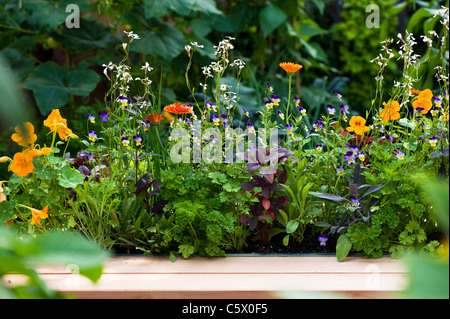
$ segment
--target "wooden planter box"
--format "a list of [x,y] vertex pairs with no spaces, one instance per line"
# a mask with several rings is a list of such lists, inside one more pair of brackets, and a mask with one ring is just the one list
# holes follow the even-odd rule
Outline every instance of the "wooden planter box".
[[[407,286],[407,274],[404,266],[400,261],[385,257],[378,259],[368,259],[360,257],[348,257],[344,262],[338,262],[335,256],[238,256],[209,258],[193,257],[187,260],[180,258],[174,263],[170,262],[168,257],[132,256],[134,257],[115,257],[108,259],[104,266],[104,273],[96,285],[76,273],[76,266],[67,267],[57,266],[41,266],[37,270],[41,277],[53,288],[65,294],[70,294],[82,299],[111,298],[194,299],[240,299],[335,298],[398,298],[398,293]],[[21,279],[9,274],[8,283],[13,284]]]

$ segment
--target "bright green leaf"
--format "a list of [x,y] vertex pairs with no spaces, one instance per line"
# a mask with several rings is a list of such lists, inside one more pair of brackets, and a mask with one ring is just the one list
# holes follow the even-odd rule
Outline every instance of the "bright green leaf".
[[336,247],[336,256],[338,261],[340,262],[344,260],[347,256],[351,249],[353,244],[346,234],[343,234],[339,236]]
[[85,175],[81,173],[77,170],[73,168],[66,167],[66,168],[62,170],[61,174],[58,178],[58,184],[63,187],[68,188],[74,188],[79,185],[83,183],[85,179]]
[[290,234],[296,231],[299,225],[299,221],[297,220],[290,220],[286,226],[286,231],[289,235]]

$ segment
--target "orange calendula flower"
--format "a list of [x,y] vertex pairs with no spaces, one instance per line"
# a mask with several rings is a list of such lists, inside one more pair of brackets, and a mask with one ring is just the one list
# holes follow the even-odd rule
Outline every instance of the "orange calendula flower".
[[349,122],[349,124],[350,126],[346,128],[347,131],[356,133],[358,135],[364,135],[362,134],[370,130],[370,127],[366,126],[365,125],[366,121],[363,117],[359,116],[352,116],[352,117]]
[[191,108],[188,106],[183,105],[180,103],[174,103],[169,105],[164,108],[164,111],[175,114],[188,114],[193,112]]
[[72,130],[67,127],[67,120],[63,118],[62,117],[60,113],[59,109],[54,109],[47,118],[47,119],[43,121],[45,126],[49,127],[52,132],[57,132],[60,138],[60,139],[65,140],[69,137],[76,138],[78,137],[74,134],[73,134]]
[[17,125],[15,128],[16,133],[12,134],[11,138],[14,142],[18,143],[18,145],[26,147],[32,144],[37,140],[37,136],[34,132],[34,127],[31,122],[27,122],[22,125]]
[[384,101],[383,105],[385,108],[380,112],[379,117],[382,118],[383,122],[386,123],[390,121],[391,120],[396,120],[400,119],[400,115],[399,113],[400,107],[398,101],[393,101],[387,105]]
[[153,114],[150,114],[144,119],[150,123],[157,123],[161,122],[163,118],[161,114],[157,113]]
[[292,62],[283,62],[278,65],[289,74],[293,74],[300,70],[303,66],[299,64],[296,64]]

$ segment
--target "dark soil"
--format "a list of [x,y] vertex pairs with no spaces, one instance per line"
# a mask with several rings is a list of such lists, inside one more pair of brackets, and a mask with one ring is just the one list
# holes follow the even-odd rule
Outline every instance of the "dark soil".
[[[261,255],[278,254],[282,255],[291,254],[336,254],[336,245],[338,236],[330,236],[325,247],[321,247],[318,238],[319,234],[305,233],[304,239],[301,244],[291,238],[288,246],[286,246],[282,243],[283,237],[287,234],[279,234],[271,238],[270,242],[266,245],[261,245],[256,237],[253,240],[249,239],[242,250],[238,252],[236,251],[226,251],[226,255],[233,254],[263,254]],[[124,246],[114,247],[114,253],[120,255],[132,254],[135,255],[143,255],[142,251],[130,246],[126,247]]]
[[300,243],[291,238],[288,246],[285,246],[282,242],[283,238],[286,234],[275,235],[268,244],[263,246],[258,242],[251,242],[246,244],[246,245],[240,253],[245,254],[336,254],[336,249],[337,237],[330,236],[325,247],[321,247],[318,238],[319,234],[315,235],[305,233],[304,240]]

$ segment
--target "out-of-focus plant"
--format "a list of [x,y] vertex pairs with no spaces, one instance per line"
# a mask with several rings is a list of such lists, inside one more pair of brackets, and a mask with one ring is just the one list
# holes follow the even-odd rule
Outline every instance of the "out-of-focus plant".
[[409,279],[407,287],[401,294],[402,297],[417,299],[449,299],[449,193],[448,182],[433,178],[428,178],[428,181],[422,185],[423,190],[427,193],[433,204],[433,210],[436,215],[443,237],[443,245],[441,245],[437,256],[432,256],[421,254],[416,252],[405,257],[403,261],[409,272]]
[[69,298],[50,288],[39,276],[34,267],[47,264],[49,265],[60,264],[66,266],[77,267],[77,274],[84,276],[95,283],[99,280],[102,274],[103,264],[109,254],[96,245],[81,236],[62,232],[49,232],[45,234],[34,236],[27,235],[19,238],[15,232],[1,224],[0,229],[0,279],[4,279],[8,274],[21,275],[25,276],[27,279],[26,283],[15,286],[11,286],[7,285],[5,280],[0,280],[0,299],[52,299]]

